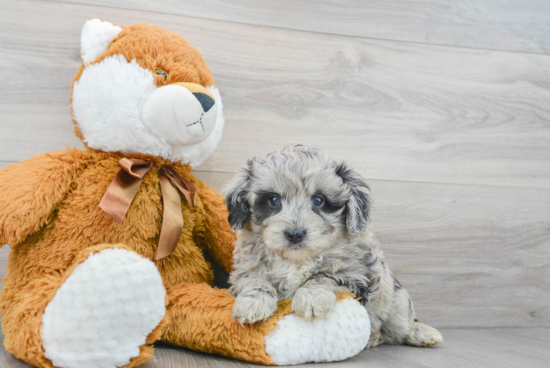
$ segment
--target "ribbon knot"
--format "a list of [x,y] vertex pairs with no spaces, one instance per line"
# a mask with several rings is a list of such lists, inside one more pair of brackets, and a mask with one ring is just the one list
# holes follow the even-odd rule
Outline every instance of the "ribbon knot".
[[[194,206],[196,188],[191,182],[185,179],[172,167],[167,164],[158,168],[158,173],[163,201],[163,214],[162,225],[155,259],[158,260],[168,256],[174,251],[182,231],[184,223],[181,206],[181,195],[183,195],[191,206]],[[128,210],[141,185],[144,176],[153,166],[153,162],[131,158],[123,158],[117,163],[121,168],[111,183],[100,202],[99,207],[121,225]]]

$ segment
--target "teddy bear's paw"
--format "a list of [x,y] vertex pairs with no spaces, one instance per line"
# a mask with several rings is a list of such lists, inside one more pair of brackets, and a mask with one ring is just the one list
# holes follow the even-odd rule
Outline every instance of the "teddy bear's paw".
[[356,355],[363,350],[369,341],[370,333],[370,321],[366,309],[357,301],[352,298],[348,298],[338,302],[333,311],[326,314],[323,318],[307,321],[295,315],[288,315],[279,319],[277,327],[268,334],[264,339],[266,346],[266,351],[277,365],[290,365],[311,362],[323,362],[340,361]]
[[149,334],[159,325],[165,314],[165,292],[160,274],[154,263],[132,252],[117,248],[110,248],[97,253],[91,254],[83,263],[79,264],[57,291],[55,297],[47,306],[42,319],[41,336],[46,358],[50,359],[54,366],[64,368],[121,367],[127,365],[131,359],[140,355],[140,346],[144,345]]

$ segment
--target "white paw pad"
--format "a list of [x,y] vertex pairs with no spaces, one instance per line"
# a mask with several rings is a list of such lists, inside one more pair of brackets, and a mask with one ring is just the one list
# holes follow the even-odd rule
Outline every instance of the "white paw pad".
[[145,342],[148,335],[158,326],[165,314],[165,292],[160,274],[154,263],[134,253],[122,249],[112,248],[90,255],[85,262],[81,263],[58,290],[54,298],[46,308],[42,319],[41,334],[45,355],[56,367],[67,368],[110,368],[121,367],[129,363],[131,358],[137,357],[140,353],[140,348]]
[[323,362],[340,361],[356,355],[363,350],[369,341],[370,333],[370,322],[367,310],[354,299],[349,298],[337,303],[333,312],[328,313],[322,318],[308,322],[295,315],[288,315],[280,319],[276,328],[269,333],[264,339],[266,346],[266,350],[276,365],[290,365],[311,362]]

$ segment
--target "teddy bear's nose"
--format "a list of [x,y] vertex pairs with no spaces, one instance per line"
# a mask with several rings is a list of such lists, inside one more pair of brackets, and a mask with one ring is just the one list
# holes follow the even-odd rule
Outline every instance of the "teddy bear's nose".
[[214,96],[205,88],[201,85],[193,83],[181,82],[169,84],[169,86],[174,85],[183,87],[190,91],[200,103],[205,113],[207,112],[214,106],[215,102]]
[[197,99],[200,103],[204,111],[204,112],[208,112],[213,105],[214,107],[215,102],[213,98],[206,94],[199,92],[195,92],[197,93],[193,93],[193,94]]

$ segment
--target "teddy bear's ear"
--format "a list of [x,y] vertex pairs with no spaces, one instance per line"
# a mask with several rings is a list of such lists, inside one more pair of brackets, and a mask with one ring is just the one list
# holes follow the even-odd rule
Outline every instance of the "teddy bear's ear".
[[118,35],[122,28],[114,25],[106,21],[102,21],[98,19],[92,19],[85,23],[82,30],[80,44],[80,50],[82,59],[85,65],[93,61],[103,53],[106,51],[111,41]]

